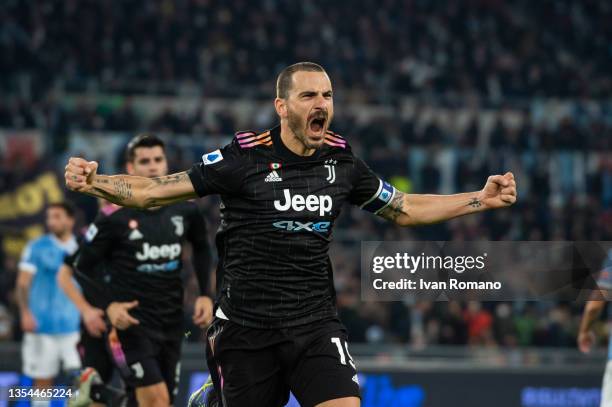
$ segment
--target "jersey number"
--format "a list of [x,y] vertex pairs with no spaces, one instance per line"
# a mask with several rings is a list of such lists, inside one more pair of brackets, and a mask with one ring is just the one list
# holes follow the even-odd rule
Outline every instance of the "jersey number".
[[[346,365],[346,358],[347,355],[348,357],[348,361],[351,366],[356,370],[356,368],[353,359],[348,350],[348,345],[347,341],[344,341],[344,348],[343,348],[341,340],[339,337],[332,337],[331,342],[335,344],[339,353],[340,360],[341,364]],[[345,349],[346,351],[346,356],[345,355]]]

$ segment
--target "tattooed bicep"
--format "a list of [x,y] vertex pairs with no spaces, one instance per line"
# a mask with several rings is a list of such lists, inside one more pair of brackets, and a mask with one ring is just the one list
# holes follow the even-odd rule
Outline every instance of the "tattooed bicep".
[[161,186],[181,184],[186,185],[191,185],[191,182],[187,173],[188,172],[181,172],[179,173],[153,178],[153,180],[156,184]]
[[391,221],[396,222],[400,215],[407,215],[405,204],[405,194],[397,189],[390,203],[377,214],[386,219]]
[[165,176],[153,178],[154,186],[151,191],[149,202],[150,205],[155,206],[166,205],[198,197],[187,172],[182,172]]

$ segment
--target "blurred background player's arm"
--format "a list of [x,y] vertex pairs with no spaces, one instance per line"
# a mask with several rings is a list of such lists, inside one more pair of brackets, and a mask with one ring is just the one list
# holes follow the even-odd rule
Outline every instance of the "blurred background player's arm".
[[578,346],[581,352],[586,353],[590,351],[595,342],[595,335],[591,328],[596,320],[597,321],[605,306],[606,301],[602,300],[598,300],[594,301],[587,301],[585,307],[581,321],[578,336]]
[[379,212],[379,216],[392,221],[401,226],[412,226],[436,223],[460,216],[489,209],[495,209],[510,206],[516,201],[516,184],[513,174],[509,172],[504,175],[497,175],[489,177],[484,188],[480,191],[448,195],[406,194],[396,190],[394,197],[388,206]]
[[68,265],[63,263],[57,275],[58,284],[67,296],[75,305],[80,312],[86,329],[93,337],[100,337],[106,330],[106,325],[104,321],[104,311],[91,305],[85,298],[82,293],[73,280],[73,269]]
[[30,290],[34,276],[37,270],[36,267],[31,260],[33,255],[31,246],[27,245],[23,252],[19,266],[18,274],[16,284],[16,295],[20,313],[21,329],[25,332],[32,332],[36,330],[37,322],[30,309],[29,304],[29,298]]
[[200,290],[200,294],[196,300],[194,307],[193,323],[199,326],[203,327],[210,324],[212,320],[213,304],[210,283],[211,250],[208,238],[206,222],[198,207],[194,204],[194,209],[191,215],[187,237],[192,245],[193,253],[192,260],[194,269]]
[[65,176],[66,186],[72,190],[105,199],[116,204],[129,207],[144,208],[166,205],[198,197],[186,171],[165,176],[152,178],[124,175],[116,175],[112,176],[100,175],[96,173],[98,165],[96,162],[88,162],[81,158],[71,157],[65,169]]
[[20,267],[18,274],[16,286],[17,299],[20,312],[21,328],[24,332],[33,332],[36,328],[36,321],[29,307],[29,295],[30,289],[34,275],[32,272],[25,270]]
[[609,294],[612,289],[612,249],[609,249],[607,255],[604,259],[601,269],[597,277],[597,285],[599,289],[593,290],[590,295],[590,301],[586,302],[578,333],[578,348],[584,353],[589,352],[596,341],[596,336],[593,330],[593,325],[599,318],[609,298]]

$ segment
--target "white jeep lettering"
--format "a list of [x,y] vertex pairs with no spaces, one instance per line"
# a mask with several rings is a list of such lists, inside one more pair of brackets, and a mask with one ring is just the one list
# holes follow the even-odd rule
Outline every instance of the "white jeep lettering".
[[168,258],[172,260],[180,256],[182,249],[181,245],[177,243],[169,245],[163,245],[159,246],[151,245],[147,242],[143,243],[142,251],[136,253],[136,257],[139,261],[152,260],[156,260],[160,258]]
[[298,194],[291,196],[290,189],[283,189],[284,197],[284,201],[282,204],[280,200],[274,200],[274,208],[280,211],[287,211],[291,208],[299,213],[305,209],[311,212],[317,212],[318,210],[320,216],[324,216],[327,213],[331,212],[333,202],[331,197],[327,195],[309,195],[305,197]]
[[306,198],[306,207],[308,211],[316,211],[318,208],[318,200],[316,196],[312,195],[308,195]]

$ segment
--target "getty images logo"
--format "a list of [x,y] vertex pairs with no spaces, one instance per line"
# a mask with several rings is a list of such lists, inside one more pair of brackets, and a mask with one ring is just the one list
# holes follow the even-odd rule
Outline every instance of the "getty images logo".
[[309,195],[305,197],[298,194],[291,196],[290,189],[283,189],[284,197],[284,201],[282,204],[280,200],[274,200],[274,208],[280,211],[286,211],[292,209],[298,212],[305,210],[312,212],[317,212],[318,210],[320,216],[324,216],[326,213],[331,212],[332,206],[332,198],[327,195]]

